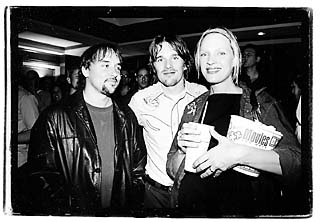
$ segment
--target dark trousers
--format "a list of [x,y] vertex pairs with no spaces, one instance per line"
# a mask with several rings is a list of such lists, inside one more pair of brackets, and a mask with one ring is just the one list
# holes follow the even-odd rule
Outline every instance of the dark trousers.
[[178,210],[174,208],[173,207],[171,203],[171,193],[172,193],[171,189],[165,190],[150,184],[147,180],[145,183],[145,185],[144,206],[145,210],[145,216],[166,217],[179,217],[180,214],[176,211]]
[[169,190],[167,191],[157,187],[151,185],[150,183],[146,182],[145,184],[145,188],[144,205],[146,209],[158,209],[162,208],[166,209],[168,208],[172,208],[170,205],[171,190]]
[[225,172],[216,178],[210,177],[202,179],[199,174],[187,173],[182,180],[179,192],[179,196],[178,200],[179,204],[179,209],[182,214],[186,216],[214,217],[227,216],[234,216],[238,215],[245,216],[251,214],[254,206],[253,203],[253,198],[250,180],[250,177],[230,170]]

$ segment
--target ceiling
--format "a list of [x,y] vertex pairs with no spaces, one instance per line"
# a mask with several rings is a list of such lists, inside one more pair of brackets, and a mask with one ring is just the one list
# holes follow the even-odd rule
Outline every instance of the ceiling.
[[[216,7],[13,7],[11,11],[11,22],[18,35],[18,43],[21,50],[37,53],[42,53],[54,55],[71,55],[80,56],[90,45],[102,42],[109,42],[117,44],[120,48],[124,57],[130,57],[148,54],[148,47],[154,36],[162,32],[173,32],[181,36],[187,43],[190,49],[194,49],[197,41],[203,31],[210,27],[225,26],[233,31],[237,37],[240,44],[254,43],[258,45],[298,43],[304,41],[310,26],[311,20],[309,10],[302,8],[238,8]],[[259,36],[258,33],[265,33]]]

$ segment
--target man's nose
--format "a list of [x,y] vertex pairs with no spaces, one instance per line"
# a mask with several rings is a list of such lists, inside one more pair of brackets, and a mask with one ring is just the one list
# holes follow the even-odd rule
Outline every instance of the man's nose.
[[167,68],[171,68],[172,66],[171,61],[169,60],[164,60],[166,61],[165,66]]
[[111,75],[115,77],[116,76],[120,75],[121,74],[119,69],[115,67],[111,70]]

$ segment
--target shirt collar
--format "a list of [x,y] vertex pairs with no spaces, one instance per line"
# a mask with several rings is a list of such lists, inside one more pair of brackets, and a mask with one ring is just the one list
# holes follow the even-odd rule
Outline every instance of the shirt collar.
[[[192,84],[186,80],[185,81],[185,89],[181,93],[178,98],[182,98],[187,94],[192,95],[190,96],[196,97],[200,94],[195,91],[197,91],[196,87],[192,86]],[[163,95],[165,96],[162,88],[162,84],[161,82],[157,82],[154,86],[153,91],[149,97],[151,100],[155,100],[156,99],[160,96]]]
[[159,83],[158,81],[155,85],[154,83],[153,92],[152,91],[149,97],[151,100],[155,100],[156,99],[161,95],[163,94],[163,90],[162,89],[160,81]]

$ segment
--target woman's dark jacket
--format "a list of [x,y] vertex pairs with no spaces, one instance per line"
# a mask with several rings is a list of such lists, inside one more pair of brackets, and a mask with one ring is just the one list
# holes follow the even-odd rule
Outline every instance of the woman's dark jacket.
[[[101,176],[101,160],[98,149],[96,135],[90,115],[83,97],[82,90],[68,97],[62,104],[49,108],[42,113],[36,122],[32,130],[28,156],[28,163],[31,172],[28,176],[30,195],[34,200],[30,201],[35,211],[53,214],[77,214],[86,215],[99,214],[101,206],[100,194]],[[142,134],[137,124],[135,116],[130,108],[121,111],[114,101],[113,105],[114,115],[115,149],[114,156],[115,168],[111,204],[111,209],[118,210],[125,212],[143,198],[143,182],[142,178],[146,161],[146,152]]]
[[[272,125],[284,135],[274,150],[278,154],[282,171],[282,176],[277,176],[277,175],[265,172],[261,172],[260,176],[256,179],[254,179],[252,184],[257,193],[257,208],[261,207],[259,204],[263,205],[265,208],[265,212],[269,213],[275,209],[266,209],[266,208],[275,206],[277,203],[273,202],[276,198],[273,197],[277,184],[283,188],[291,186],[299,181],[301,172],[301,150],[297,140],[289,123],[286,119],[277,101],[266,92],[263,89],[256,92],[256,97],[258,104],[257,110],[253,110],[250,101],[251,90],[241,83],[241,86],[243,93],[240,102],[240,116],[253,120],[256,119],[267,125]],[[178,152],[177,135],[175,137],[168,155],[167,164],[167,173],[174,181],[172,196],[172,204],[178,207],[177,198],[181,181],[184,176],[184,164],[185,154],[179,151]],[[190,122],[200,122],[200,117],[203,111],[206,102],[209,96],[210,92],[206,92],[187,105],[180,123],[178,131],[180,130],[183,123]]]

